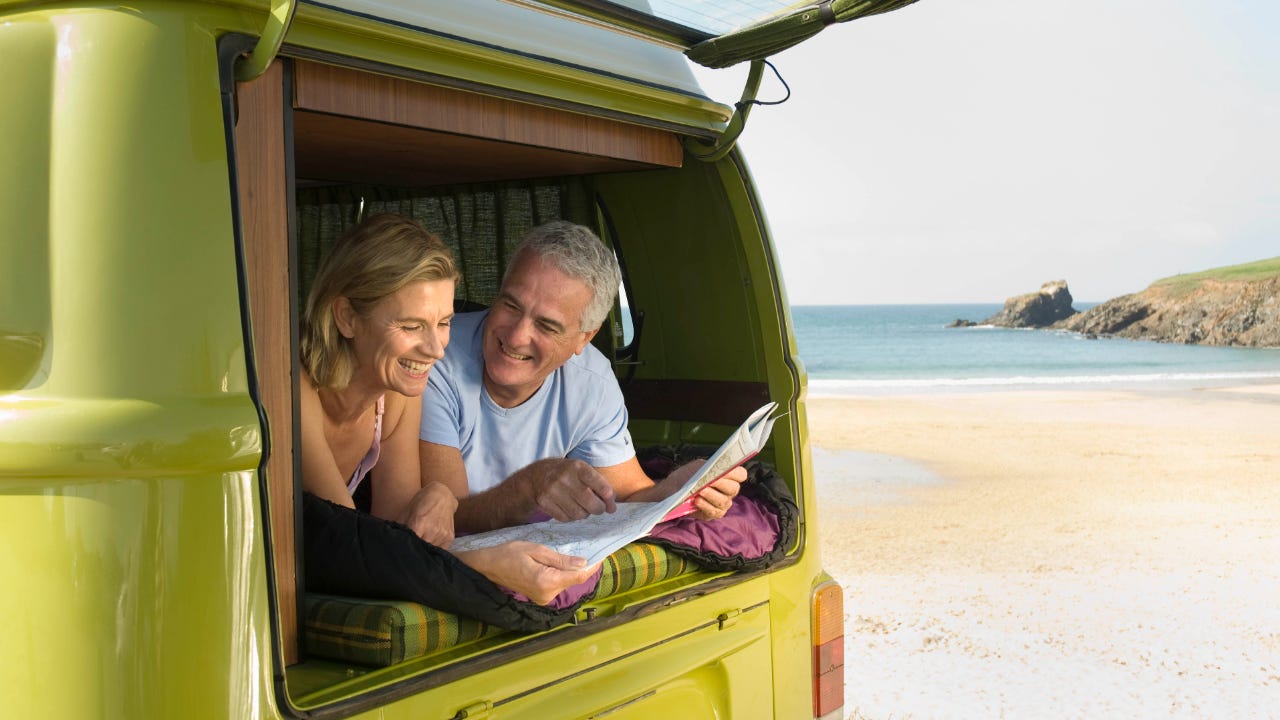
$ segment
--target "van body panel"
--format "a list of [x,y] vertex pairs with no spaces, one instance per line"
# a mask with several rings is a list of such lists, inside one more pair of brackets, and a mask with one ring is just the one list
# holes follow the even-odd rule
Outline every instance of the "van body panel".
[[49,371],[52,300],[50,248],[48,244],[51,202],[49,157],[51,140],[56,65],[46,60],[55,56],[58,40],[52,24],[19,18],[0,27],[0,44],[11,63],[20,58],[45,60],[24,66],[24,72],[12,72],[5,82],[7,100],[0,104],[0,129],[6,138],[22,140],[8,143],[0,163],[0,214],[5,232],[30,241],[0,243],[0,392],[14,391],[46,381]]
[[8,713],[15,717],[156,718],[188,715],[195,706],[209,717],[263,718],[272,690],[262,650],[271,647],[256,489],[252,472],[174,476],[83,478],[68,482],[6,477],[0,484],[0,517],[6,542],[0,557],[0,575],[14,583],[0,597],[6,650],[11,654],[11,669],[0,682]]
[[0,44],[12,72],[0,127],[9,150],[0,172],[2,240],[5,275],[26,276],[17,286],[24,296],[0,309],[0,328],[35,329],[42,338],[35,367],[0,358],[10,382],[0,405],[0,578],[0,631],[11,670],[0,682],[7,712],[17,717],[173,717],[198,711],[216,717],[261,717],[270,706],[272,646],[256,471],[261,453],[259,417],[248,389],[214,32],[201,17],[168,3],[140,3],[125,8],[22,8],[0,22]]
[[[468,706],[490,706],[491,717],[588,717],[635,698],[684,684],[682,678],[727,663],[751,666],[748,674],[718,681],[709,703],[720,703],[727,693],[748,693],[767,709],[772,703],[753,679],[771,675],[768,637],[771,620],[767,605],[770,583],[762,577],[663,610],[611,626],[607,632],[591,632],[587,626],[569,626],[548,632],[549,640],[558,634],[578,637],[522,658],[494,663],[482,655],[466,660],[469,672],[438,688],[431,674],[414,673],[410,666],[356,672],[347,682],[310,694],[290,693],[296,703],[305,709],[352,699],[379,687],[390,696],[413,693],[385,705],[386,717],[416,717],[429,710],[447,717]],[[735,622],[722,626],[720,615],[732,615]]]
[[[620,232],[631,281],[629,302],[645,311],[640,365],[634,377],[686,377],[766,381],[772,399],[791,399],[788,409],[799,422],[775,425],[772,461],[778,466],[798,468],[798,477],[813,478],[804,403],[807,376],[796,352],[789,309],[776,255],[768,234],[767,221],[742,154],[736,150],[715,164],[691,163],[680,169],[609,175],[597,180],[597,187],[616,224],[643,236],[635,239]],[[810,592],[823,580],[816,524],[804,522],[798,541],[803,551],[796,566],[770,574],[770,612],[773,617],[772,652],[776,662],[772,665],[774,687],[806,687],[810,684],[807,615]],[[697,441],[703,432],[714,438],[717,428],[700,423],[632,423],[638,447],[650,442]],[[803,717],[812,709],[794,693],[777,693],[775,717]],[[816,501],[807,483],[797,481],[794,491],[804,519],[816,517]],[[699,237],[700,242],[676,246],[665,237]],[[711,275],[707,267],[730,268],[732,272]],[[645,212],[652,207],[663,207],[662,213]],[[706,301],[689,303],[690,296]],[[788,437],[784,428],[797,428]]]
[[[29,243],[57,259],[29,267],[37,275],[47,266],[49,288],[59,293],[50,306],[51,331],[44,344],[48,374],[34,389],[47,398],[134,398],[237,393],[246,391],[226,155],[212,34],[183,13],[166,11],[161,3],[145,16],[125,11],[40,11],[17,15],[0,33],[42,37],[41,43],[15,43],[16,50],[38,53],[25,59],[5,53],[17,66],[52,67],[47,90],[23,84],[35,97],[8,98],[8,105],[26,108],[44,122],[5,130],[7,141],[18,146],[33,145],[45,153],[49,183],[39,186],[15,170],[4,181],[6,200],[24,209],[5,218],[6,232],[34,231]],[[42,223],[12,227],[9,220],[48,210]],[[121,338],[131,338],[125,358],[120,351]],[[174,298],[199,299],[195,309]]]

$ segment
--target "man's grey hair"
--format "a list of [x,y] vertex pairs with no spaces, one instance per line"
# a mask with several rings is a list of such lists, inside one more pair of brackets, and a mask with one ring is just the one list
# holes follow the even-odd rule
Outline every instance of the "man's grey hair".
[[562,272],[585,283],[592,292],[592,300],[583,311],[580,321],[581,331],[588,332],[601,326],[612,307],[622,279],[619,264],[614,254],[589,228],[566,221],[549,222],[533,228],[524,235],[511,260],[504,275],[504,282],[521,257],[527,253],[546,261]]

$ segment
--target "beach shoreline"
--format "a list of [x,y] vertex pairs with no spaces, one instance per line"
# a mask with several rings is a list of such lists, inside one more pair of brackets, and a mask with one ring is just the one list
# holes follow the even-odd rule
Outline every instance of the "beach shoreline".
[[[898,398],[982,394],[997,392],[1127,392],[1147,394],[1162,394],[1217,390],[1232,390],[1245,391],[1280,387],[1280,371],[1234,372],[1206,372],[1137,374],[1132,372],[1089,375],[1058,375],[949,378],[944,377],[877,379],[854,379],[810,378],[807,397],[812,400],[888,397]],[[1280,350],[1266,349],[1275,354],[1280,365]]]
[[1280,383],[1241,383],[1197,388],[1157,385],[1134,389],[1046,389],[811,398],[807,410],[820,503],[823,564],[845,587],[847,718],[1012,717],[1276,717],[1280,707],[1280,562]]

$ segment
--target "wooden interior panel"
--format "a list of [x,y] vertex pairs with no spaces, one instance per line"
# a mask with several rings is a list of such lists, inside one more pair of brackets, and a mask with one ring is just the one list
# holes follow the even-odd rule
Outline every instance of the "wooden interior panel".
[[445,184],[498,181],[644,169],[652,166],[636,162],[502,142],[486,139],[297,110],[293,116],[297,176],[311,181],[354,182],[412,187],[428,187]]
[[270,436],[270,454],[266,467],[272,546],[285,662],[289,665],[298,661],[297,596],[293,467],[293,401],[291,308],[289,274],[288,209],[285,142],[283,73],[280,61],[275,62],[261,78],[237,86],[236,160],[240,213],[244,242],[258,392],[267,416]]
[[294,108],[530,146],[664,167],[680,167],[684,155],[678,137],[672,132],[474,93],[306,61],[296,61]]

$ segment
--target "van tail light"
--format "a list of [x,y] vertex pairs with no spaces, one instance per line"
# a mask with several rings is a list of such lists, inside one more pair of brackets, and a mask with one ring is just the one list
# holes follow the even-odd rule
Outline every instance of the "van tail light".
[[813,713],[816,718],[839,718],[844,702],[844,617],[842,587],[832,579],[816,587],[812,596],[812,669]]

